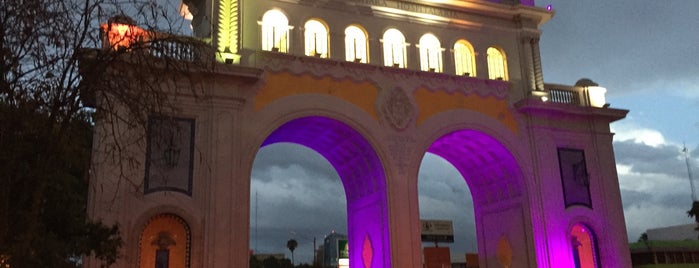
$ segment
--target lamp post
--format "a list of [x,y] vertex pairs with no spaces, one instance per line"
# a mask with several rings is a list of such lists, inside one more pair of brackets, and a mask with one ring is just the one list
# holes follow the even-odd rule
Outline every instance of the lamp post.
[[591,80],[586,78],[584,78],[577,81],[575,85],[577,87],[581,87],[583,90],[583,95],[587,105],[593,107],[602,108],[606,106],[606,102],[605,95],[607,90],[603,87],[600,87],[598,84]]

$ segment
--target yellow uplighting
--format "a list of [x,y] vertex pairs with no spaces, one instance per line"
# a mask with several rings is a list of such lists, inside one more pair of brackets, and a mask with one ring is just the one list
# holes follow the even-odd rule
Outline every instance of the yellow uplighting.
[[474,55],[475,55],[473,48],[470,43],[465,40],[458,40],[454,45],[455,69],[457,75],[461,75],[474,77],[476,76],[475,59]]
[[395,29],[389,29],[384,32],[382,43],[383,41],[384,61],[384,66],[391,66],[401,68],[406,68],[406,55],[407,57],[406,48],[405,37],[399,30]]
[[357,26],[352,25],[345,28],[345,50],[346,60],[355,62],[368,63],[367,39],[367,35],[365,31]]
[[288,35],[290,27],[289,26],[287,17],[279,10],[269,10],[264,14],[261,22],[262,28],[262,50],[280,52],[288,52]]
[[328,58],[328,30],[326,26],[321,21],[313,19],[306,22],[304,26],[305,32],[304,31],[305,43],[305,55],[310,56],[315,56],[323,58]]
[[506,59],[504,52],[497,48],[493,47],[489,47],[487,50],[487,58],[489,75],[489,79],[496,80],[508,80]]
[[420,63],[420,67],[422,71],[438,72],[442,72],[442,49],[439,41],[435,35],[431,34],[425,34],[420,38],[419,43]]
[[[219,3],[218,39],[217,46],[218,51],[222,54],[226,52],[226,48],[234,57],[234,62],[238,62],[239,58],[237,54],[239,49],[238,44],[238,11],[239,5],[238,0],[220,0]],[[228,59],[223,58],[223,54],[219,60],[224,61],[228,61]]]

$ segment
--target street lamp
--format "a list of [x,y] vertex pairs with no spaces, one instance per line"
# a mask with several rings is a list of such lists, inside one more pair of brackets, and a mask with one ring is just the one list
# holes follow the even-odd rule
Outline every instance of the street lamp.
[[607,90],[603,87],[601,87],[596,83],[589,79],[584,78],[577,81],[575,85],[577,87],[582,87],[584,95],[588,105],[592,107],[602,108],[606,107],[606,102],[605,95]]

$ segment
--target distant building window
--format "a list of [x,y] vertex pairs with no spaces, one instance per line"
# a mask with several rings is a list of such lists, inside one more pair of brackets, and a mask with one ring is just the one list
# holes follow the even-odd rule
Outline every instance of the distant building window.
[[505,55],[500,49],[493,47],[489,47],[487,50],[487,58],[489,75],[489,79],[496,80],[508,80],[507,73],[507,68]]
[[362,29],[356,26],[350,26],[345,29],[345,50],[346,60],[355,62],[368,63],[368,59],[367,38],[366,32]]
[[419,42],[420,64],[421,71],[442,72],[442,50],[440,42],[437,37],[432,34],[425,34],[420,38]]
[[395,29],[389,29],[384,33],[382,41],[383,42],[384,62],[384,66],[391,66],[401,68],[406,68],[407,64],[407,58],[405,38],[399,30]]
[[574,262],[576,268],[596,268],[600,267],[595,236],[591,229],[584,225],[578,224],[573,226],[570,234],[571,244]]
[[315,56],[323,58],[328,58],[328,30],[325,24],[324,24],[318,20],[310,20],[305,23],[304,27],[305,45],[305,56]]
[[288,47],[289,39],[288,41],[289,30],[288,19],[280,10],[270,10],[264,14],[261,22],[262,28],[262,50],[269,51],[288,52]]
[[475,58],[475,54],[473,48],[470,43],[465,40],[458,40],[454,45],[455,69],[456,75],[460,75],[476,77]]

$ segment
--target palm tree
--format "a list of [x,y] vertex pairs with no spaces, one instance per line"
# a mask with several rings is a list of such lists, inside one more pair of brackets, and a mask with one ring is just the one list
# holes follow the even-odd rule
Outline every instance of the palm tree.
[[298,245],[297,241],[293,239],[291,239],[287,241],[287,248],[291,251],[292,261],[292,268],[294,264],[294,255],[293,253],[295,249]]

